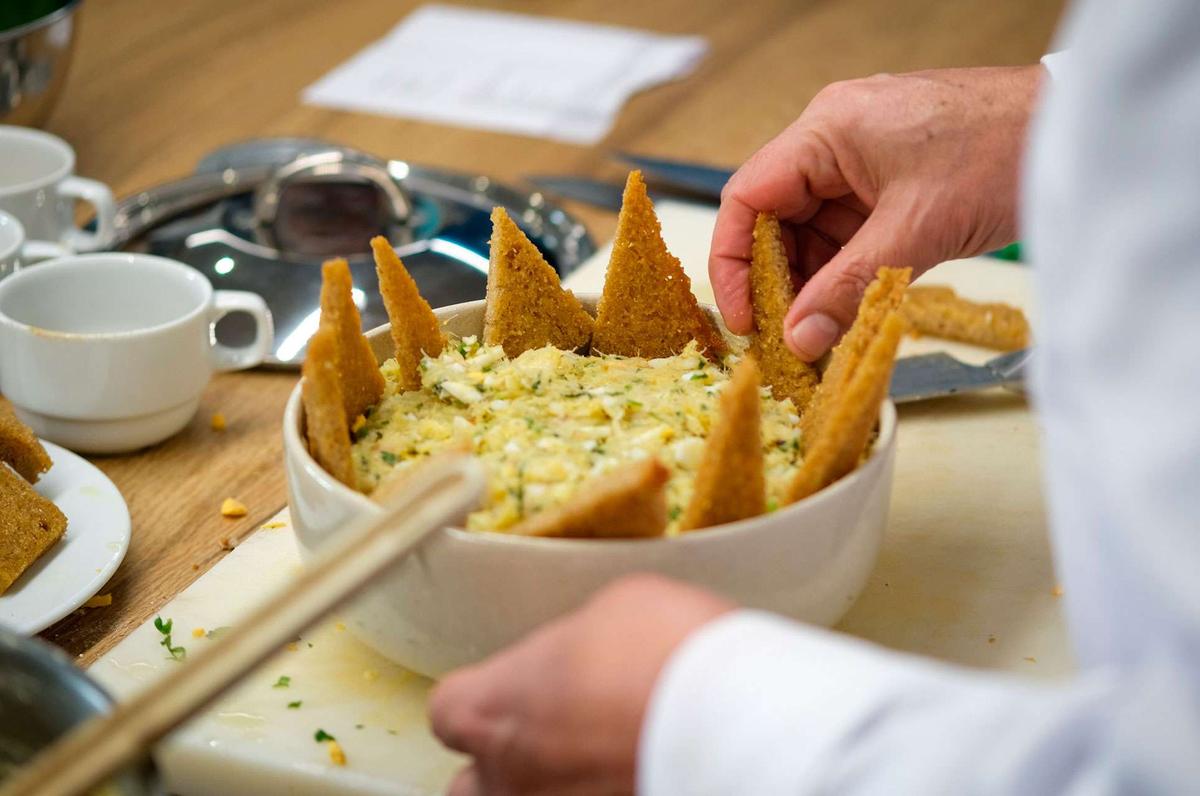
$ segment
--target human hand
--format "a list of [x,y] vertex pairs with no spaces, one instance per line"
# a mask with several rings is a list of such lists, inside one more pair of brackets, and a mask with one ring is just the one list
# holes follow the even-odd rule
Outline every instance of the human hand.
[[824,354],[853,321],[861,295],[880,266],[911,267],[915,276],[944,260],[974,255],[1005,245],[1015,240],[1019,165],[1026,131],[1044,68],[1037,66],[938,70],[834,83],[821,91],[794,123],[756,153],[733,176],[724,189],[711,249],[709,271],[718,306],[730,330],[743,335],[753,331],[748,274],[754,222],[759,211],[777,212],[797,284],[802,286],[785,319],[785,339],[796,354],[809,362]]
[[451,796],[522,794],[624,794],[634,792],[638,740],[645,710],[659,672],[673,652],[690,633],[734,607],[709,593],[658,576],[641,575],[621,580],[596,594],[583,608],[540,629],[512,647],[479,664],[450,673],[434,690],[429,704],[433,731],[449,747],[472,756],[474,762],[457,776],[447,793]]

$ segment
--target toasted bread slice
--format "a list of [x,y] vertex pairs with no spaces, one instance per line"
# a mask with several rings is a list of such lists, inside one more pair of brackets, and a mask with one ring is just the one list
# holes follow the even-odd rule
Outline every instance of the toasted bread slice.
[[695,480],[694,492],[681,520],[680,531],[689,531],[736,521],[762,514],[765,510],[765,478],[761,428],[760,377],[758,366],[752,357],[747,356],[735,368],[729,382],[720,394],[718,419],[708,437],[704,453]]
[[608,265],[592,338],[592,349],[598,353],[656,358],[678,354],[694,339],[710,359],[717,361],[727,352],[727,344],[720,331],[699,305],[691,289],[690,282],[678,259],[671,255],[662,239],[660,226],[640,172],[635,170],[629,174],[610,261]]
[[865,292],[853,324],[833,351],[810,405],[801,418],[801,443],[806,451],[810,441],[816,438],[829,413],[836,406],[872,342],[878,335],[885,319],[900,308],[912,269],[881,268]]
[[763,381],[770,386],[773,395],[777,400],[790,399],[799,412],[803,413],[811,400],[819,381],[819,372],[815,366],[800,359],[786,346],[783,335],[783,322],[793,298],[790,270],[778,220],[774,214],[760,213],[755,223],[750,276],[754,328],[749,351],[760,363]]
[[345,411],[345,401],[338,366],[337,331],[323,324],[309,341],[306,355],[302,368],[302,399],[305,412],[305,431],[310,452],[319,464],[337,480],[352,488],[357,488],[351,450],[350,427]]
[[353,301],[351,272],[344,258],[325,261],[322,268],[322,278],[320,328],[331,329],[336,351],[335,366],[341,381],[341,389],[347,422],[351,422],[380,400],[386,383],[371,348],[362,331],[361,317]]
[[562,287],[557,273],[535,246],[511,219],[503,208],[497,207],[492,212],[492,230],[483,339],[487,345],[501,346],[509,357],[516,357],[525,351],[550,345],[563,350],[580,350],[587,346],[592,336],[593,320],[573,293]]
[[19,420],[7,399],[0,397],[0,462],[9,464],[23,479],[34,484],[52,465],[50,457],[30,428]]
[[576,497],[561,506],[545,510],[514,525],[507,531],[515,534],[544,537],[600,538],[633,538],[661,536],[667,524],[665,487],[670,471],[655,458],[648,458],[591,479],[580,488]]
[[7,591],[14,581],[64,535],[68,520],[55,504],[38,493],[21,477],[4,465],[0,463],[0,595]]
[[901,313],[907,325],[907,332],[915,336],[926,335],[954,340],[1003,351],[1012,351],[1027,347],[1030,339],[1029,323],[1021,309],[1002,303],[976,303],[960,297],[948,286],[917,286],[909,288],[901,305]]
[[887,394],[897,349],[904,330],[904,322],[894,310],[883,318],[879,331],[870,342],[848,381],[838,393],[815,437],[809,441],[800,469],[791,485],[789,497],[791,501],[802,499],[831,484],[854,469],[864,457],[882,403]]
[[400,388],[406,391],[421,388],[420,363],[423,355],[438,356],[445,347],[447,340],[431,307],[420,294],[415,282],[386,238],[377,236],[371,240],[379,283],[380,291],[390,322],[390,331],[395,347],[395,357],[399,366]]

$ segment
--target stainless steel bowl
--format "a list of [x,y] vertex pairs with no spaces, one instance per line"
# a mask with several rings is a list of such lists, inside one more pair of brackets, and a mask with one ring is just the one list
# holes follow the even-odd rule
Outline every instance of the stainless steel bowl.
[[[47,644],[0,629],[0,785],[10,772],[81,721],[108,710],[111,704],[109,696],[63,654]],[[160,792],[152,765],[148,764],[125,772],[100,791],[105,794],[156,794]]]
[[52,109],[66,77],[74,50],[76,13],[82,0],[71,0],[58,9],[40,18],[14,28],[0,31],[0,123],[37,127],[45,121]]

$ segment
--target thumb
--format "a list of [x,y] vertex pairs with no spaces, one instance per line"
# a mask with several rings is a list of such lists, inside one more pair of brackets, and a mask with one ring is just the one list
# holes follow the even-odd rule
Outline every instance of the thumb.
[[864,292],[879,268],[889,266],[917,268],[919,260],[916,243],[918,238],[908,221],[907,214],[881,202],[846,245],[808,280],[794,300],[784,320],[784,339],[793,352],[806,361],[814,361],[826,353],[852,324]]

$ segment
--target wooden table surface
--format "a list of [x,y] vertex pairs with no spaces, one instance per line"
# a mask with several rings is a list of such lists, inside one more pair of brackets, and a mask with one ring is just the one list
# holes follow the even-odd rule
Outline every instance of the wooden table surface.
[[[273,135],[311,136],[334,140],[386,157],[488,174],[511,182],[528,173],[570,173],[620,179],[620,168],[606,161],[605,150],[616,148],[735,166],[793,119],[825,83],[854,76],[948,66],[1015,64],[1034,62],[1048,45],[1061,0],[769,0],[732,4],[716,0],[683,0],[622,4],[593,0],[487,2],[488,7],[708,37],[710,53],[691,77],[632,98],[604,143],[594,147],[304,106],[298,101],[303,88],[383,34],[418,4],[391,0],[255,0],[92,0],[82,5],[76,61],[48,128],[77,148],[79,173],[108,182],[118,196],[188,173],[205,153],[236,140]],[[78,611],[43,634],[87,664],[142,622],[286,503],[280,431],[282,408],[296,377],[285,373],[251,372],[216,377],[206,391],[199,413],[187,429],[171,440],[137,454],[92,459],[122,491],[132,512],[133,540],[126,559],[104,590],[114,598],[109,607]],[[615,215],[572,204],[599,242],[613,234]],[[223,519],[218,508],[225,497],[237,497],[249,507],[248,517]],[[229,425],[220,433],[209,428],[212,413],[223,412]]]

